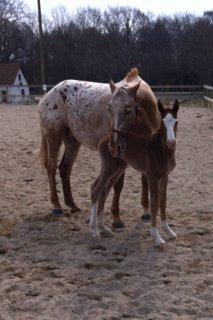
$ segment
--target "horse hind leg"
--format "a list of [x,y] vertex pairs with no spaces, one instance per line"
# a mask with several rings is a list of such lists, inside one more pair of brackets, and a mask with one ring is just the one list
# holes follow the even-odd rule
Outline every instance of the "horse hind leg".
[[52,134],[45,137],[47,146],[47,156],[46,167],[50,188],[50,199],[53,205],[53,209],[52,214],[55,216],[62,215],[63,211],[59,202],[59,200],[56,187],[56,181],[55,177],[57,166],[57,161],[60,148],[62,141],[62,136],[60,133],[56,134]]
[[75,203],[72,194],[70,182],[70,177],[73,165],[79,152],[80,144],[76,139],[76,138],[71,135],[70,131],[67,131],[63,139],[65,146],[65,150],[61,161],[59,165],[60,176],[61,178],[63,190],[65,204],[69,207],[70,207],[72,213],[81,211]]

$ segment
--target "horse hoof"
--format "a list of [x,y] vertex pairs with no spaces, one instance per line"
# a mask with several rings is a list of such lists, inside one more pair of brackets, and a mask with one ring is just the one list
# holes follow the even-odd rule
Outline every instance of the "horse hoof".
[[147,221],[151,219],[151,214],[149,213],[144,213],[141,217],[141,218],[143,221]]
[[123,221],[118,221],[120,222],[115,222],[112,224],[112,228],[117,229],[124,229],[125,227],[125,225]]
[[166,244],[164,243],[162,243],[157,246],[160,251],[165,251],[166,247]]
[[70,212],[73,213],[81,212],[81,209],[77,207],[72,207],[74,208],[71,208]]
[[101,235],[99,234],[93,236],[93,241],[100,241],[101,239]]
[[60,208],[56,208],[58,209],[53,209],[51,215],[53,217],[59,217],[63,216],[63,210]]

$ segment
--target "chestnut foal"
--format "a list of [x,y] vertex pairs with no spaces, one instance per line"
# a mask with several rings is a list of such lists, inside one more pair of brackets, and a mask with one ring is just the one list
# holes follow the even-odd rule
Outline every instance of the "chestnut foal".
[[[161,115],[161,125],[156,134],[149,139],[141,137],[139,132],[135,133],[131,131],[128,136],[125,150],[117,157],[113,157],[110,151],[111,147],[111,139],[105,139],[100,145],[99,149],[101,160],[101,171],[98,177],[92,186],[91,191],[92,208],[91,213],[90,227],[93,237],[100,237],[100,232],[113,233],[110,229],[105,226],[103,219],[103,212],[106,199],[111,188],[123,173],[128,165],[132,166],[135,169],[141,171],[142,175],[142,183],[143,187],[142,202],[145,212],[149,211],[149,204],[148,191],[150,191],[150,209],[152,217],[151,235],[154,239],[156,246],[163,246],[165,242],[160,236],[157,228],[156,219],[158,208],[160,208],[162,227],[171,238],[175,238],[177,236],[168,225],[166,217],[166,195],[168,180],[168,174],[172,171],[175,166],[176,132],[177,132],[177,113],[180,105],[176,99],[172,108],[165,109],[159,100],[157,105]],[[119,148],[119,136],[121,139],[122,146],[123,142],[122,128],[118,128],[116,140]]]

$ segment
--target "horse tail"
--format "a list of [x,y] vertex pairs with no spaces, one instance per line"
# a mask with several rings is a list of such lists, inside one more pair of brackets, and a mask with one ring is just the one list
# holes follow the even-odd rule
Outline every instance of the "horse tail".
[[47,142],[45,137],[42,131],[41,134],[41,143],[38,157],[42,165],[43,165],[46,169],[48,165],[48,161],[47,146]]

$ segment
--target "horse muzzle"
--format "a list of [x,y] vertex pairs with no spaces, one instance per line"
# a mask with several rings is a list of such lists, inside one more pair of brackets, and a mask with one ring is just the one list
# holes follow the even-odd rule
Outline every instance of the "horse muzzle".
[[125,138],[123,137],[118,137],[118,138],[114,140],[115,139],[110,139],[110,141],[108,145],[109,146],[109,150],[112,156],[114,157],[121,158],[123,155],[125,151],[127,146],[127,142]]
[[174,139],[172,140],[167,140],[167,145],[169,149],[175,149],[176,145],[176,140]]

